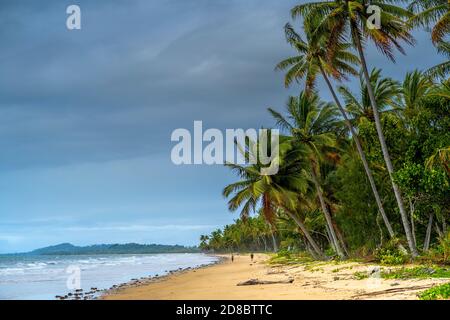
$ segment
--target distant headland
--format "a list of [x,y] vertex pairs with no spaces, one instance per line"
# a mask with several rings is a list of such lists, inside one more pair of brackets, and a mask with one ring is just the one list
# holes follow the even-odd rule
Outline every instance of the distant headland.
[[57,245],[40,248],[27,253],[25,254],[36,255],[85,255],[108,254],[147,254],[170,253],[196,253],[201,251],[196,247],[189,247],[178,245],[145,244],[127,243],[129,244],[99,244],[87,246],[78,246],[68,243],[63,243]]

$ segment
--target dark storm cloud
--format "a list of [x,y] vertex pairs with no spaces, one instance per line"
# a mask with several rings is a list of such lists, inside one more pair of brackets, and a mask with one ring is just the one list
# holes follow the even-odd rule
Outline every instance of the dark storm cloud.
[[288,51],[282,37],[282,24],[288,17],[288,1],[282,6],[266,1],[249,1],[244,4],[238,1],[128,1],[126,6],[123,1],[78,1],[82,11],[82,31],[68,31],[65,27],[67,1],[48,2],[42,7],[33,0],[16,6],[7,2],[7,10],[2,10],[2,39],[5,47],[0,56],[0,83],[1,147],[5,151],[0,158],[2,168],[23,167],[30,165],[54,165],[80,161],[94,161],[135,156],[168,151],[170,133],[175,127],[191,125],[194,119],[204,120],[213,126],[260,125],[266,107],[285,93],[279,81],[282,75],[274,76],[273,67],[280,56],[286,55]]

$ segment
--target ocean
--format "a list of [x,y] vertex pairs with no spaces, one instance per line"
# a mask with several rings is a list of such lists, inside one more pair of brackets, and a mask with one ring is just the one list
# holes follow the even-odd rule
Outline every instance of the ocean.
[[59,256],[9,255],[0,255],[0,300],[16,299],[21,300],[52,300],[58,295],[63,296],[79,287],[85,292],[94,287],[100,290],[104,289],[139,278],[165,275],[172,271],[182,269],[199,267],[217,262],[218,258],[202,254],[185,253],[187,254],[157,254],[135,255],[93,255]]

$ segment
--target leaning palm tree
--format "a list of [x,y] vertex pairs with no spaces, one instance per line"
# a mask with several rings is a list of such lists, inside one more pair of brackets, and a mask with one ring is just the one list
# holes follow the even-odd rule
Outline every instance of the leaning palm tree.
[[[372,106],[376,128],[382,151],[400,213],[408,244],[413,258],[418,255],[409,223],[407,214],[399,187],[394,180],[394,169],[384,135],[374,91],[370,83],[370,77],[364,51],[365,40],[370,40],[381,52],[395,62],[394,53],[395,48],[404,54],[400,41],[410,44],[414,44],[414,39],[410,33],[411,27],[404,20],[412,17],[412,12],[391,3],[396,0],[383,0],[373,1],[369,4],[366,0],[334,0],[332,1],[307,3],[296,6],[291,10],[294,18],[299,16],[308,17],[312,16],[320,18],[321,22],[317,27],[315,33],[320,34],[324,33],[330,36],[329,49],[332,53],[338,45],[350,37],[358,53]],[[368,5],[377,5],[380,9],[380,25],[375,27],[372,23],[372,13],[368,12]]]
[[331,104],[322,103],[315,92],[308,93],[304,91],[297,97],[290,97],[287,104],[287,117],[270,108],[268,109],[281,129],[289,132],[297,146],[306,149],[308,153],[309,163],[308,174],[315,187],[322,211],[325,217],[327,225],[330,231],[332,244],[336,249],[337,253],[341,258],[345,258],[345,255],[338,240],[332,221],[331,215],[325,201],[319,179],[320,169],[320,162],[323,158],[322,151],[335,145],[335,137],[333,131],[336,127],[337,117],[336,108]]
[[338,81],[345,78],[346,74],[352,74],[356,75],[357,71],[352,66],[360,61],[348,50],[349,44],[339,44],[331,56],[327,49],[328,37],[323,35],[319,36],[315,36],[313,32],[318,21],[312,18],[304,21],[304,28],[306,35],[306,40],[303,40],[290,24],[285,25],[286,39],[298,53],[298,55],[284,60],[277,65],[276,69],[281,70],[288,69],[285,78],[285,85],[288,87],[294,80],[298,82],[301,79],[305,78],[305,91],[310,92],[315,86],[316,79],[318,74],[322,75],[333,97],[336,104],[344,119],[344,122],[354,141],[370,184],[373,193],[381,216],[389,233],[390,237],[395,238],[395,234],[390,222],[385,211],[370,168],[362,147],[358,136],[331,83],[329,77],[331,77]]
[[[277,208],[282,207],[284,211],[298,226],[314,250],[315,256],[319,258],[323,258],[324,254],[302,221],[294,213],[297,191],[303,188],[306,180],[296,165],[284,162],[283,158],[289,145],[287,142],[282,142],[283,148],[280,147],[279,164],[280,165],[279,172],[275,175],[263,175],[261,170],[264,166],[257,160],[255,164],[242,165],[226,163],[226,166],[231,169],[239,176],[240,180],[225,187],[222,194],[226,197],[231,197],[228,203],[229,210],[233,212],[241,208],[240,214],[242,218],[246,218],[260,206],[262,210],[262,215],[269,224],[273,224],[276,215],[278,211]],[[257,151],[258,147],[256,142],[248,140],[248,146],[239,146],[239,149],[247,160],[251,158],[256,159]]]
[[414,0],[407,8],[416,13],[409,21],[414,25],[418,25],[427,27],[434,24],[431,28],[431,38],[434,43],[438,43],[443,41],[444,37],[450,33],[450,0]]

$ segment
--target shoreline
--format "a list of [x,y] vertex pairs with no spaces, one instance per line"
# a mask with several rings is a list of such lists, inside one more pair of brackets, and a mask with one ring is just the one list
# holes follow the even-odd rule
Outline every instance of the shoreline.
[[[231,262],[228,255],[214,255],[220,259],[213,264],[175,272],[140,283],[132,283],[106,291],[98,298],[102,300],[367,300],[371,299],[392,300],[416,300],[418,293],[433,286],[448,282],[450,279],[379,279],[375,278],[359,280],[354,277],[354,272],[365,272],[375,266],[358,262],[318,262],[287,265],[268,265],[269,254],[255,254],[255,261],[251,263],[249,255],[235,255],[235,261]],[[239,286],[236,284],[254,279],[269,282],[279,282],[281,283]],[[293,283],[288,283],[288,279],[293,279]]]
[[142,286],[150,285],[155,283],[169,279],[171,277],[184,274],[185,273],[204,269],[213,267],[222,263],[230,259],[223,255],[205,254],[208,256],[217,258],[218,260],[209,264],[205,264],[195,267],[180,268],[176,270],[172,270],[163,275],[158,275],[146,277],[142,277],[138,279],[133,279],[127,282],[115,285],[108,289],[103,290],[99,296],[95,297],[95,299],[100,300],[106,300],[111,296],[119,294],[121,291]]
[[61,295],[60,294],[53,296],[53,299],[60,300],[101,300],[103,296],[113,294],[120,290],[122,290],[138,286],[146,285],[160,281],[172,276],[185,273],[191,271],[209,267],[219,264],[226,260],[226,257],[212,254],[202,254],[203,256],[208,258],[207,261],[194,261],[186,266],[185,267],[173,268],[176,266],[168,267],[163,272],[161,269],[159,273],[154,273],[146,275],[140,275],[133,278],[130,276],[124,283],[119,280],[115,282],[110,282],[107,286],[93,287],[89,286],[82,289],[74,289],[66,292],[65,294]]

